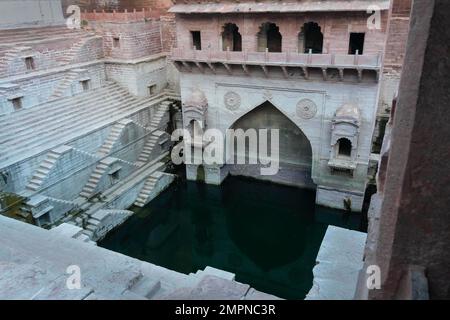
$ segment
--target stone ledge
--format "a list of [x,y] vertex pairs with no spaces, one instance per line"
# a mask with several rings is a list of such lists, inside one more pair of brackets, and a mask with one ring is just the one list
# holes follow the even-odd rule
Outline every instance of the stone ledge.
[[364,248],[367,236],[365,233],[348,230],[332,226],[329,226],[325,235],[316,260],[316,265],[313,270],[314,277],[313,286],[305,300],[351,300],[354,298],[359,272],[363,265]]

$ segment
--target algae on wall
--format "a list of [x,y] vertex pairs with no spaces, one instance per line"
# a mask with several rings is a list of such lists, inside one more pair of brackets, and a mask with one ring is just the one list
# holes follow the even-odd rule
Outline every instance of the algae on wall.
[[34,220],[31,214],[26,214],[21,211],[21,208],[25,198],[11,193],[0,192],[0,214],[14,219],[32,224],[34,224]]

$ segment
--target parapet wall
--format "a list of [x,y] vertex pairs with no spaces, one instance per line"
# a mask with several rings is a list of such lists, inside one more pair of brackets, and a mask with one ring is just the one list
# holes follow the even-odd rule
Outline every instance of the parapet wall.
[[90,12],[86,11],[82,12],[81,17],[85,29],[94,31],[103,37],[104,41],[104,52],[107,57],[119,59],[137,59],[163,52],[170,52],[171,48],[176,45],[175,22],[174,15],[168,14],[161,16],[160,11],[149,10],[145,9],[129,11],[125,9],[124,11],[118,11],[114,10],[110,12],[103,11],[99,12],[95,10]]

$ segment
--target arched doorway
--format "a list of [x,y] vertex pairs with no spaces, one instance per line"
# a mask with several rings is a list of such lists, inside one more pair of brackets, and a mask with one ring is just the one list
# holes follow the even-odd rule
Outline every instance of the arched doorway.
[[[251,148],[248,145],[248,141],[252,138],[247,138],[247,145],[245,151],[246,165],[234,165],[235,175],[251,176],[257,178],[261,178],[285,184],[314,188],[315,186],[311,179],[312,163],[313,162],[312,149],[310,142],[306,136],[299,127],[280,111],[271,103],[266,101],[238,119],[230,128],[235,130],[240,129],[246,131],[249,129],[255,129],[258,133],[260,129],[279,129],[279,151],[280,169],[278,175],[271,177],[262,177],[259,173],[258,166],[250,163],[249,158],[253,156]],[[237,157],[242,156],[237,147],[237,139],[234,142],[234,163],[237,163]],[[271,145],[269,141],[268,148],[270,154]]]
[[222,39],[222,50],[224,51],[228,50],[233,51],[242,51],[242,38],[240,32],[239,34],[239,29],[236,24],[232,23],[228,23],[223,26]]
[[321,54],[323,51],[323,35],[321,31],[321,27],[317,23],[313,22],[309,22],[304,24],[299,34],[298,40],[299,44],[298,45],[300,53],[309,53],[311,49],[313,54]]
[[258,41],[258,48],[257,48],[259,52],[265,52],[267,47],[269,52],[282,52],[282,36],[279,31],[279,27],[275,23],[267,22],[260,25],[260,30],[257,35]]

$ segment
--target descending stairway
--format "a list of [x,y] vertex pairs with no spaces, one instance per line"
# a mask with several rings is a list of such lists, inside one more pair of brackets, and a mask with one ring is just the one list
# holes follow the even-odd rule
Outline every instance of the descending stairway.
[[92,197],[95,193],[95,189],[96,189],[100,180],[106,172],[108,169],[110,164],[107,159],[102,159],[97,165],[91,175],[88,181],[84,187],[80,195],[81,196],[88,199]]
[[154,189],[159,180],[162,176],[162,173],[158,171],[154,173],[145,181],[144,186],[140,192],[134,204],[136,206],[140,207],[144,207],[147,203],[151,193]]
[[78,72],[72,71],[70,71],[63,80],[60,81],[53,93],[49,98],[49,101],[51,101],[62,97],[67,90],[78,76]]
[[[83,234],[91,239],[96,239],[100,236],[97,232],[105,233],[105,234],[114,228],[115,226],[108,221],[112,220],[119,224],[122,219],[122,222],[132,215],[134,213],[128,210],[108,209],[104,209],[98,211],[93,215],[89,217]],[[110,230],[104,230],[106,226]],[[111,216],[114,216],[114,218],[110,219]]]
[[39,152],[49,148],[51,144],[56,145],[64,143],[69,139],[79,136],[81,132],[98,128],[112,122],[117,121],[136,111],[155,104],[162,97],[154,97],[142,99],[131,95],[128,91],[117,84],[109,82],[104,87],[87,91],[71,97],[63,98],[28,109],[22,110],[0,117],[0,144],[2,148],[0,155],[0,165],[7,160],[11,161],[15,158],[22,158],[31,152]]
[[9,29],[3,30],[0,34],[0,44],[4,45],[21,44],[29,42],[41,41],[46,40],[55,39],[59,39],[76,38],[82,36],[91,35],[83,30],[77,30],[69,29],[65,26],[54,26],[52,27],[39,27],[27,28]]
[[166,128],[162,128],[165,124],[161,123],[164,117],[169,110],[171,102],[172,101],[164,101],[159,105],[157,110],[153,116],[152,120],[150,123],[150,129],[151,131],[159,129],[164,129]]
[[26,187],[27,190],[36,191],[40,189],[44,181],[48,176],[49,172],[53,169],[56,163],[61,155],[58,151],[51,150],[48,154],[46,159],[42,162],[37,170],[36,170],[31,179]]
[[165,123],[163,123],[164,117],[169,110],[169,107],[171,103],[170,101],[163,101],[158,107],[153,117],[149,127],[146,128],[152,133],[146,141],[144,146],[140,154],[136,163],[137,165],[141,166],[148,162],[155,147],[160,141],[162,136],[164,135],[164,132],[157,129],[165,129]]
[[100,148],[98,152],[98,155],[102,156],[110,154],[114,146],[119,139],[122,134],[124,129],[128,124],[132,123],[132,121],[128,119],[125,119],[118,121],[112,128],[107,138],[103,144]]
[[144,165],[149,159],[154,149],[160,138],[157,134],[158,131],[154,131],[150,136],[145,143],[145,144],[139,156],[138,161],[135,163],[140,166]]
[[90,40],[96,38],[94,37],[85,37],[80,39],[70,48],[70,49],[64,56],[59,59],[58,59],[60,63],[64,65],[74,63],[76,59],[77,58],[84,47]]

